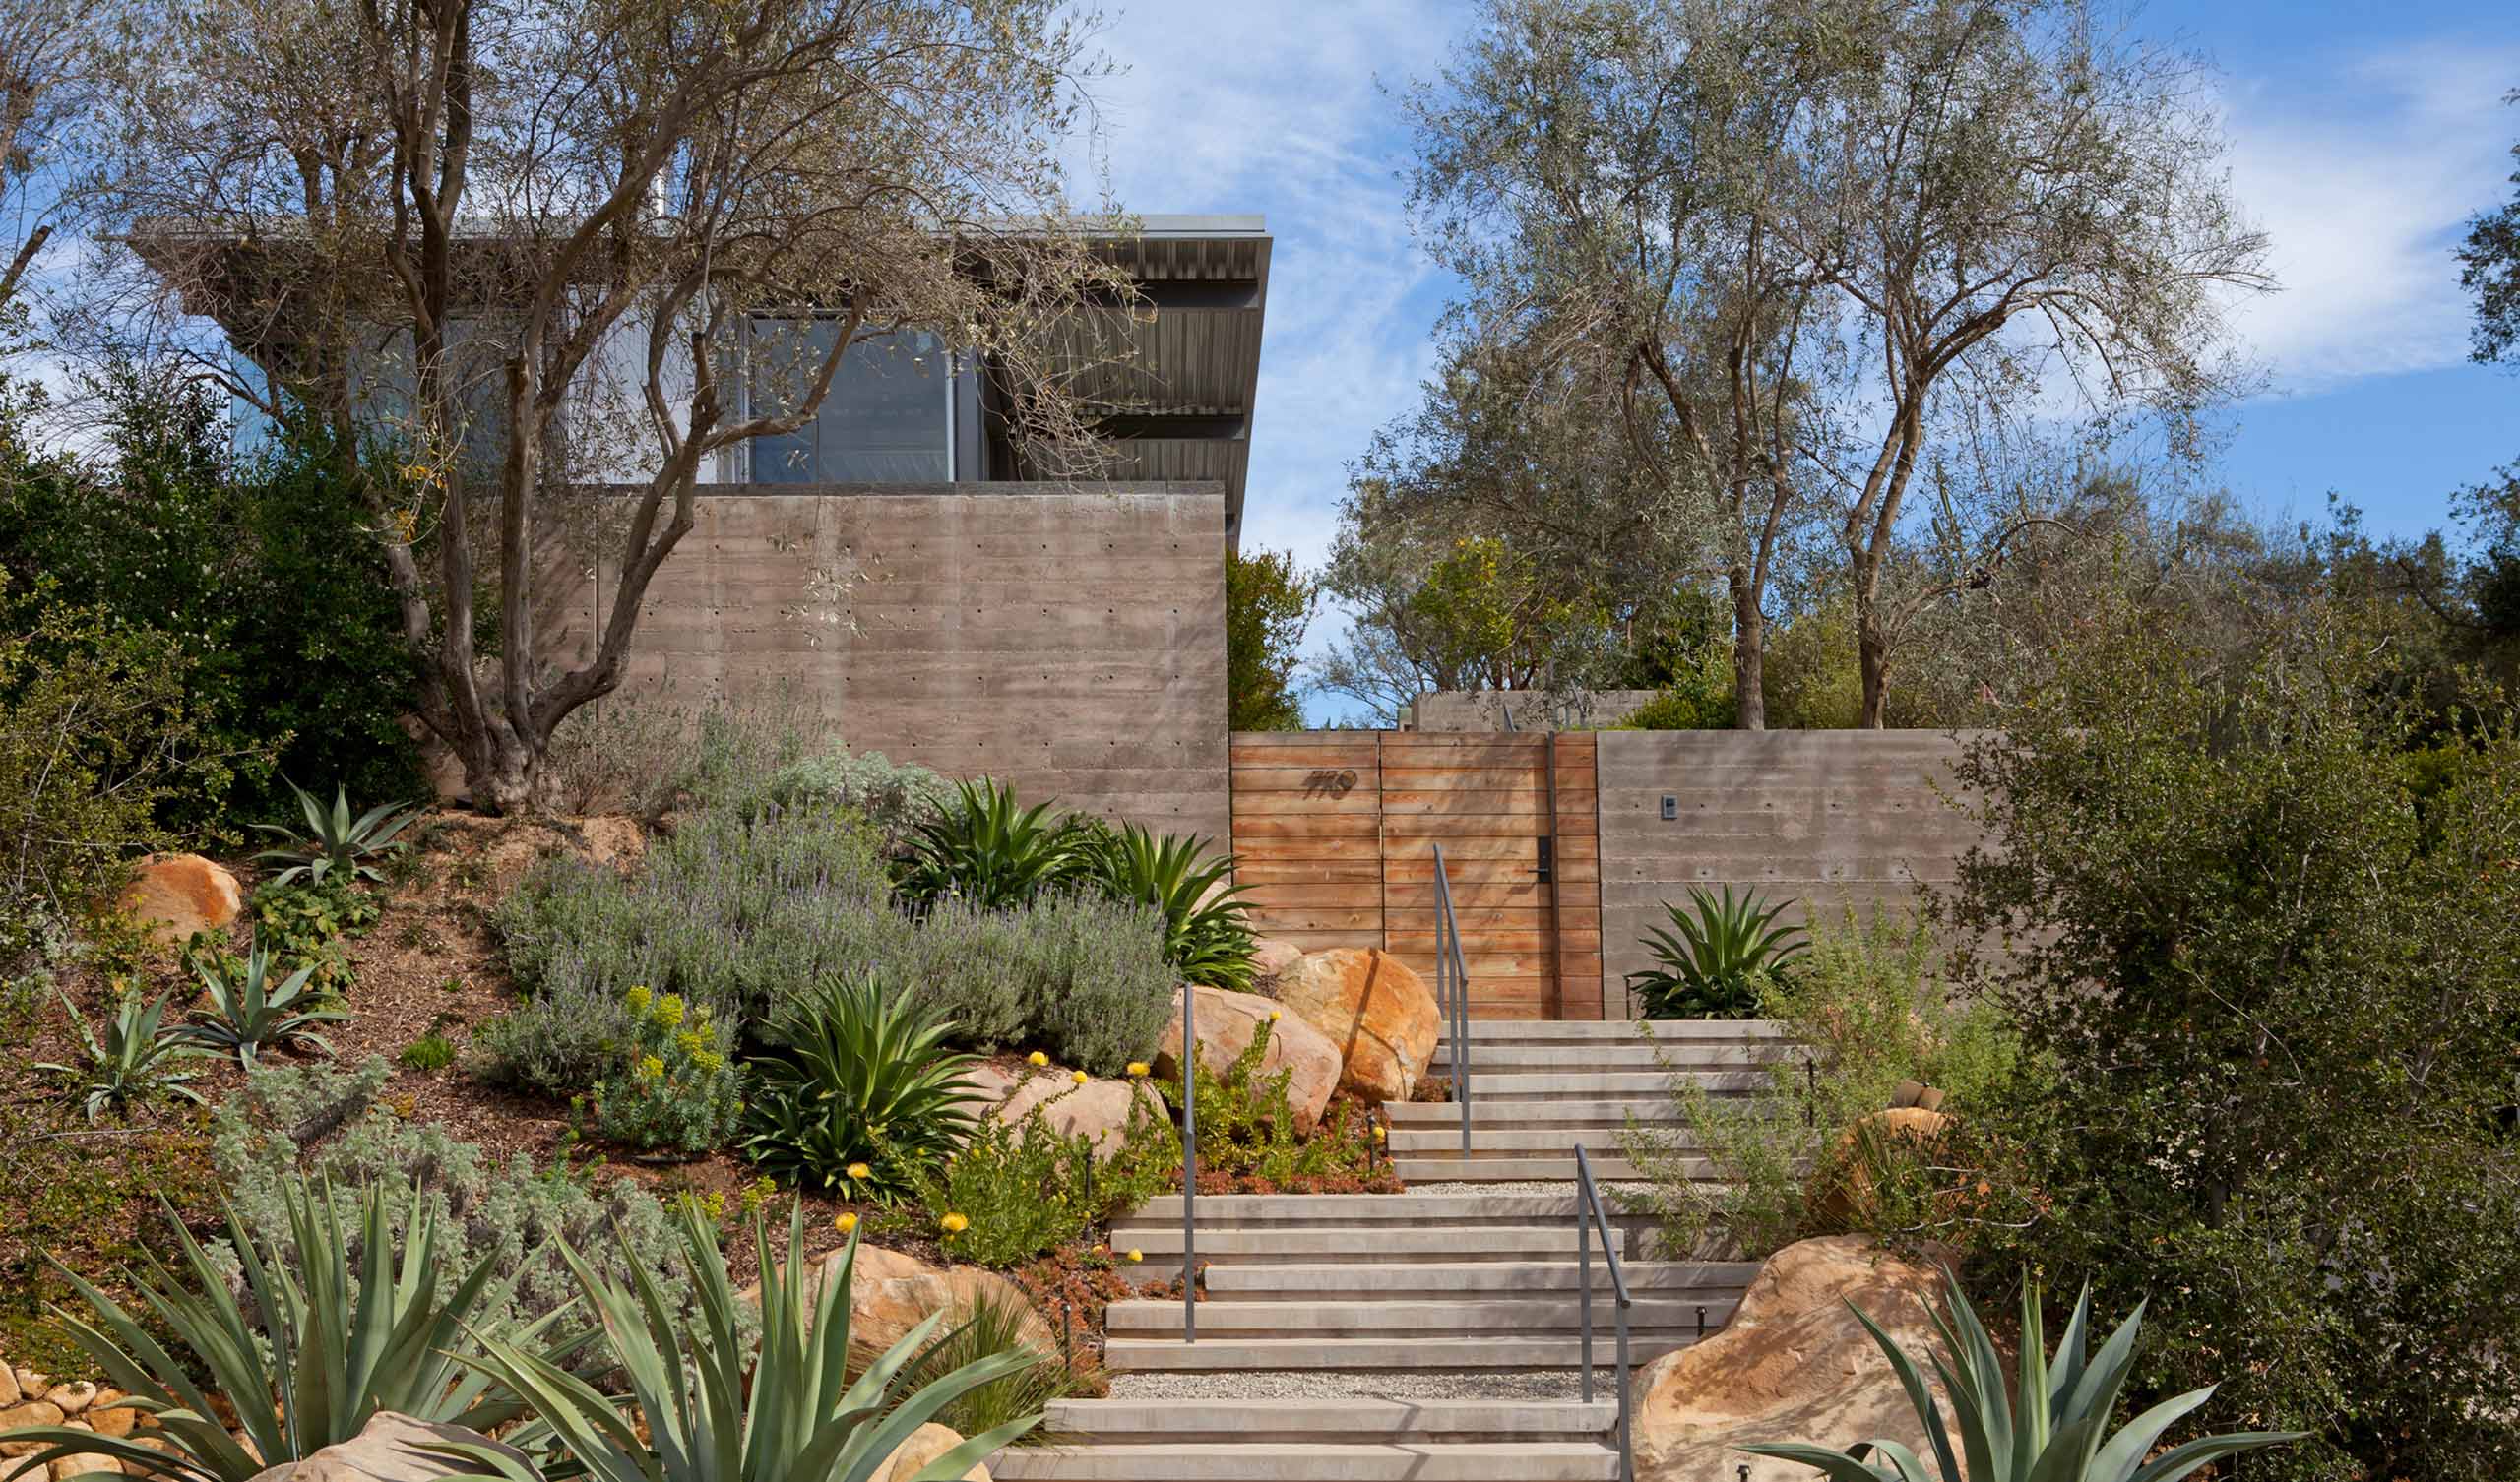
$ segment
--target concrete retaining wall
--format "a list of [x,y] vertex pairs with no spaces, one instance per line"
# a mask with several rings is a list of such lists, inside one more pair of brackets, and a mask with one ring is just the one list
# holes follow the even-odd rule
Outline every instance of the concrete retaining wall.
[[[1598,756],[1605,1001],[1614,1015],[1623,1000],[1625,974],[1650,961],[1637,939],[1666,920],[1661,902],[1686,899],[1688,887],[1753,889],[1773,899],[1795,897],[1791,917],[1835,919],[1846,906],[1867,914],[1876,903],[1903,908],[1913,901],[1919,883],[1952,881],[1960,855],[1981,834],[1945,800],[1961,740],[1943,731],[1602,732]],[[1661,799],[1673,798],[1675,819],[1661,818]]]
[[[1160,828],[1225,836],[1228,803],[1223,560],[1226,511],[1222,484],[1028,483],[800,488],[705,494],[698,502],[697,525],[651,583],[623,694],[664,691],[678,704],[775,693],[780,685],[833,718],[850,746],[959,776],[996,774],[1029,800],[1048,799]],[[594,593],[608,599],[612,574],[598,570]]]

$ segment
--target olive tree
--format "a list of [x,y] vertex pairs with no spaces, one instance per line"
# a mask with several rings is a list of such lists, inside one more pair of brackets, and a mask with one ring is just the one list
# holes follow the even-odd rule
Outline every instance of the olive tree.
[[[542,753],[563,717],[618,685],[651,580],[694,525],[696,489],[718,456],[808,423],[859,337],[914,328],[990,367],[1019,446],[1089,447],[1048,322],[1059,309],[1117,283],[1069,213],[1059,159],[1097,64],[1084,37],[1092,23],[1043,0],[772,0],[734,8],[700,0],[206,0],[154,10],[149,34],[124,53],[109,151],[95,168],[112,234],[133,244],[158,302],[214,319],[254,369],[238,375],[217,344],[201,360],[275,420],[320,422],[343,447],[372,450],[355,467],[419,669],[417,713],[462,759],[475,804],[503,811],[536,803]],[[599,572],[597,612],[564,646],[544,608]],[[767,374],[785,390],[747,400]]]

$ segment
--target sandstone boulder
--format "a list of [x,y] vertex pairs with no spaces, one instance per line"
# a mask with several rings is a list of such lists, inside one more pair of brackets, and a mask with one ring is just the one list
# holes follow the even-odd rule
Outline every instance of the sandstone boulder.
[[1137,1093],[1129,1081],[1092,1078],[1080,1086],[1067,1072],[1043,1071],[1020,1077],[989,1063],[976,1067],[966,1079],[980,1100],[969,1110],[1016,1127],[1022,1126],[1036,1107],[1042,1109],[1047,1126],[1065,1136],[1084,1135],[1092,1139],[1099,1158],[1115,1153],[1121,1144]]
[[1881,1111],[1861,1118],[1849,1128],[1815,1166],[1808,1195],[1813,1219],[1824,1227],[1864,1228],[1878,1196],[1876,1182],[1886,1160],[1922,1160],[1953,1123],[1947,1114],[1916,1104]]
[[25,1398],[18,1385],[14,1371],[4,1363],[0,1363],[0,1409],[7,1409],[20,1403]]
[[55,1457],[47,1464],[51,1482],[70,1482],[76,1478],[98,1474],[119,1475],[126,1471],[123,1463],[115,1457],[92,1452],[80,1452]]
[[1323,1033],[1344,1057],[1340,1086],[1367,1100],[1408,1100],[1430,1060],[1438,1037],[1440,1017],[1432,990],[1411,969],[1379,949],[1339,949],[1306,955],[1275,984],[1275,995],[1286,1008]]
[[118,1390],[107,1389],[98,1392],[83,1417],[101,1435],[117,1438],[128,1437],[143,1417],[143,1412],[126,1402],[128,1397]]
[[1634,1377],[1636,1471],[1646,1482],[1700,1482],[1709,1477],[1733,1478],[1746,1461],[1750,1482],[1809,1482],[1809,1468],[1771,1459],[1744,1456],[1731,1448],[1754,1442],[1804,1441],[1838,1450],[1876,1436],[1896,1440],[1928,1454],[1923,1430],[1888,1361],[1848,1306],[1857,1305],[1920,1362],[1935,1342],[1925,1304],[1938,1299],[1939,1277],[1923,1265],[1890,1256],[1866,1237],[1833,1236],[1796,1243],[1774,1254],[1747,1291],[1733,1320],[1715,1338],[1653,1361]]
[[[56,1426],[63,1423],[65,1416],[58,1406],[41,1400],[27,1400],[0,1412],[0,1432],[37,1426]],[[0,1457],[23,1456],[43,1449],[49,1443],[27,1440],[0,1440]]]
[[[1266,1076],[1289,1070],[1287,1095],[1297,1133],[1311,1133],[1340,1081],[1344,1060],[1337,1046],[1298,1015],[1283,1012],[1278,1002],[1259,996],[1200,986],[1194,990],[1194,1019],[1201,1063],[1213,1074],[1220,1075],[1249,1048],[1262,1023],[1270,1024],[1270,1041],[1259,1067]],[[1181,1015],[1175,1010],[1152,1066],[1156,1076],[1174,1081],[1180,1076]]]
[[1304,955],[1300,948],[1277,939],[1257,938],[1254,944],[1251,961],[1255,991],[1267,993],[1274,982],[1292,970]]
[[[1026,1341],[1045,1355],[1057,1353],[1056,1335],[1035,1311],[1022,1288],[1005,1276],[975,1266],[934,1267],[910,1255],[861,1245],[850,1290],[850,1365],[853,1373],[867,1367],[933,1313],[947,1313],[944,1327],[953,1325],[981,1301],[1011,1306],[1025,1314]],[[845,1251],[835,1251],[812,1264],[805,1279],[808,1306],[818,1300],[824,1283],[836,1276]],[[758,1306],[761,1294],[756,1284],[739,1295]]]
[[123,908],[146,925],[152,939],[166,946],[179,944],[196,932],[221,929],[235,920],[242,907],[242,894],[236,878],[222,866],[198,854],[156,855],[143,863],[119,899]]
[[98,1388],[92,1382],[81,1381],[57,1384],[45,1392],[43,1398],[61,1409],[66,1416],[82,1415],[98,1396]]
[[[921,1426],[907,1439],[872,1476],[869,1482],[907,1482],[932,1461],[967,1439],[951,1428],[932,1422]],[[976,1463],[963,1476],[966,1482],[993,1482],[986,1464]]]
[[438,1478],[478,1473],[480,1465],[425,1449],[434,1445],[465,1444],[493,1446],[522,1465],[526,1457],[476,1432],[450,1424],[427,1422],[394,1411],[379,1411],[355,1437],[322,1449],[298,1461],[270,1466],[254,1475],[250,1482],[426,1482]]

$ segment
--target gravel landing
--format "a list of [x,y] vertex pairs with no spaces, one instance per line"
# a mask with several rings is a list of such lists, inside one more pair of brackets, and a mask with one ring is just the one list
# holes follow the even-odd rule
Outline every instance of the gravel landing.
[[[1574,1400],[1581,1398],[1579,1373],[1572,1370],[1533,1372],[1394,1372],[1288,1371],[1120,1374],[1110,1377],[1110,1399],[1206,1399],[1215,1400],[1384,1398],[1408,1400],[1465,1399]],[[1597,1396],[1615,1393],[1615,1371],[1601,1367],[1597,1372]]]

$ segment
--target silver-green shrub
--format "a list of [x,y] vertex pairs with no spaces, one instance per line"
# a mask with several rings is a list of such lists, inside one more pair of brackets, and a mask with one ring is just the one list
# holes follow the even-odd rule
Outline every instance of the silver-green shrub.
[[[247,1232],[293,1259],[293,1239],[283,1189],[292,1172],[302,1167],[312,1184],[330,1178],[336,1216],[346,1229],[357,1229],[360,1191],[380,1175],[413,1183],[439,1222],[441,1286],[453,1283],[486,1256],[497,1256],[496,1270],[521,1272],[511,1296],[474,1317],[486,1330],[537,1317],[574,1296],[574,1285],[551,1240],[561,1236],[618,1280],[636,1261],[663,1283],[677,1311],[690,1310],[689,1280],[670,1258],[676,1246],[666,1207],[627,1176],[605,1179],[564,1167],[540,1168],[524,1152],[503,1160],[453,1137],[439,1124],[407,1120],[376,1101],[392,1071],[383,1057],[371,1057],[353,1070],[319,1064],[257,1070],[215,1113],[212,1151],[229,1199]],[[397,1207],[394,1234],[401,1240],[407,1211]]]
[[896,852],[919,826],[939,816],[956,795],[953,784],[935,772],[914,764],[895,764],[879,752],[854,754],[838,748],[788,765],[775,773],[767,788],[766,801],[776,807],[849,808],[863,816],[878,831],[886,854]]

